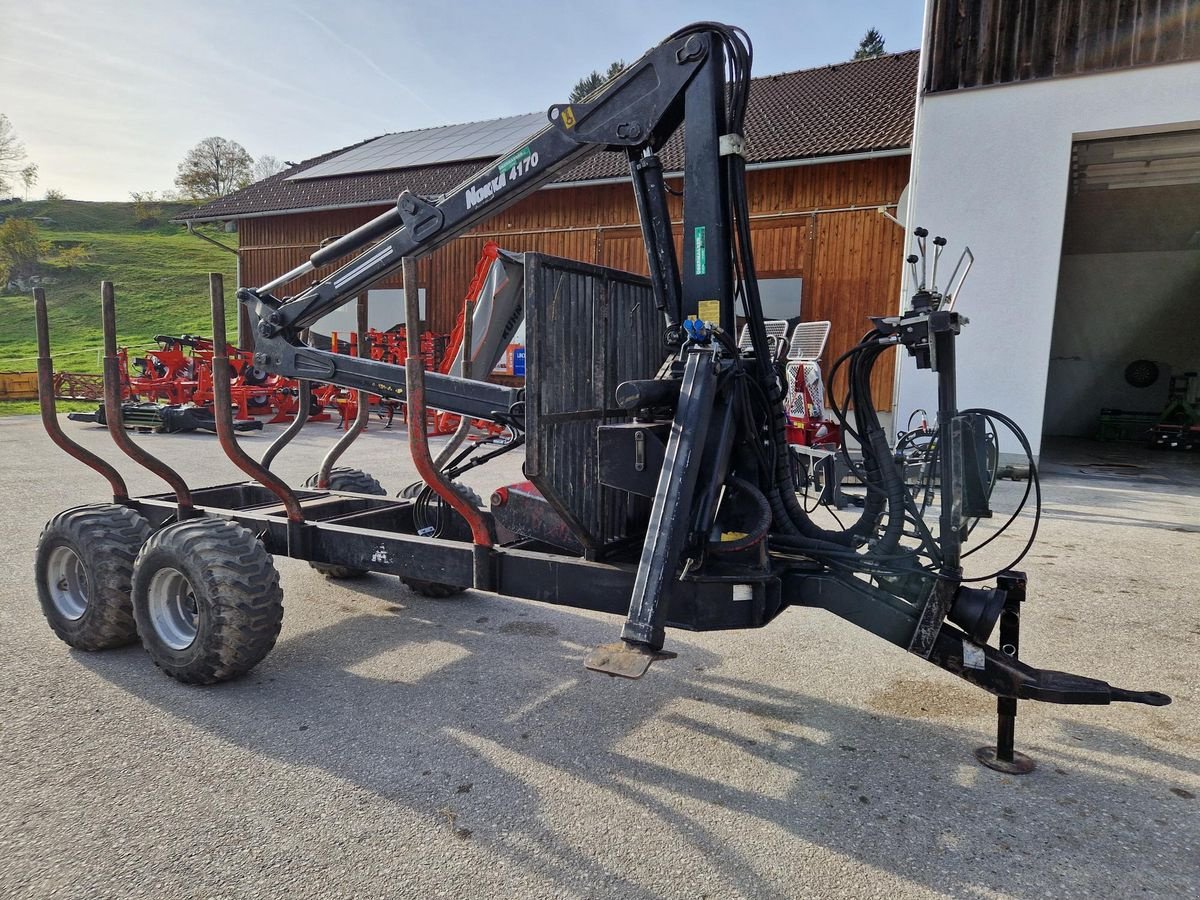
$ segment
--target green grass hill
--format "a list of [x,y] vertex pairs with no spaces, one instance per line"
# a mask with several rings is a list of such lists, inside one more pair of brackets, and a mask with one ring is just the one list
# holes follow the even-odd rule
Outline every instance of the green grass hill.
[[[115,287],[119,344],[140,350],[152,345],[153,335],[179,333],[212,334],[208,293],[208,272],[224,273],[231,334],[236,326],[235,285],[236,257],[167,221],[186,205],[158,203],[150,216],[130,203],[59,200],[0,204],[0,217],[33,218],[48,252],[40,273],[53,280],[45,284],[56,370],[98,373],[100,366],[97,350],[102,344],[100,321],[100,281],[111,280]],[[37,367],[32,292],[0,291],[0,371],[32,371]],[[213,229],[203,232],[225,244],[236,248],[238,235]],[[56,254],[74,247],[82,248],[83,260],[55,260]],[[25,403],[6,411],[30,411]]]

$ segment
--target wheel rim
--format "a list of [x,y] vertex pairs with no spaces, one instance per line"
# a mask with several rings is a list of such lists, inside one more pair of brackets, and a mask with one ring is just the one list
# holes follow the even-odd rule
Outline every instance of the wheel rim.
[[69,546],[58,546],[51,551],[48,561],[48,582],[51,599],[57,611],[67,620],[78,620],[85,614],[88,604],[88,582],[86,569],[79,555]]
[[195,593],[189,580],[184,574],[175,568],[163,567],[152,576],[148,590],[148,607],[150,622],[158,637],[172,650],[183,650],[190,646],[196,638],[199,622],[199,611]]

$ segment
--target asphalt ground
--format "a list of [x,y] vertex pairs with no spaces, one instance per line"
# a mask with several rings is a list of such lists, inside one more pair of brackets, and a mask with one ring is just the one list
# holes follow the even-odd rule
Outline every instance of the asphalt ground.
[[[588,673],[580,662],[591,646],[616,639],[620,623],[610,617],[477,593],[443,601],[416,597],[391,576],[329,583],[301,562],[278,558],[287,610],[279,645],[248,677],[208,689],[183,686],[159,674],[139,647],[92,654],[70,650],[50,633],[38,610],[31,573],[35,543],[44,521],[64,507],[105,500],[105,483],[54,448],[31,416],[0,420],[0,542],[0,896],[104,898],[383,897],[1179,897],[1200,895],[1200,476],[1192,459],[1152,454],[1123,469],[1084,446],[1063,448],[1048,469],[1041,540],[1024,565],[1032,581],[1020,652],[1028,662],[1173,694],[1172,706],[1069,707],[1021,703],[1017,745],[1039,763],[1030,776],[1005,776],[978,766],[971,751],[993,741],[993,698],[826,613],[793,608],[761,632],[668,634],[678,655],[635,683]],[[210,435],[142,438],[197,486],[236,478]],[[404,435],[373,427],[345,457],[396,490],[414,478]],[[329,425],[311,425],[276,465],[295,484],[308,475],[335,434]],[[467,479],[481,494],[519,475],[519,458]],[[993,542],[974,571],[1000,564],[1021,542],[1016,535]],[[109,449],[103,430],[66,423],[86,445]],[[136,492],[161,491],[152,478],[126,465]],[[1012,504],[1023,485],[1001,482],[995,506]],[[270,435],[250,435],[244,443],[258,453]]]

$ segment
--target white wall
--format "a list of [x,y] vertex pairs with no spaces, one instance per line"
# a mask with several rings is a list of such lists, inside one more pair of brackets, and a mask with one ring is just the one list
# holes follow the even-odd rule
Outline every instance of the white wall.
[[[913,161],[909,226],[922,225],[949,239],[948,256],[955,256],[964,244],[971,245],[977,260],[956,308],[972,320],[959,341],[959,406],[987,406],[1011,415],[1029,435],[1036,454],[1039,450],[1073,139],[1106,136],[1107,132],[1169,130],[1200,125],[1200,61],[927,95],[919,103]],[[903,422],[913,408],[936,408],[935,378],[906,360],[900,366],[896,419]],[[1019,446],[1009,439],[1001,444],[1006,453],[1019,453]]]

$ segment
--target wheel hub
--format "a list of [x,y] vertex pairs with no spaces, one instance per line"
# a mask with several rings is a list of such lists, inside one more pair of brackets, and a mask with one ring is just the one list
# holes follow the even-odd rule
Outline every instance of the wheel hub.
[[88,592],[89,588],[86,569],[80,557],[70,546],[58,546],[53,549],[49,556],[47,569],[49,590],[52,601],[59,613],[65,618],[72,621],[80,619],[86,611],[88,604]]
[[174,568],[164,567],[155,573],[150,582],[148,592],[148,609],[151,623],[158,637],[172,650],[184,650],[193,643],[197,635],[199,623],[199,610],[194,590],[186,575]]

